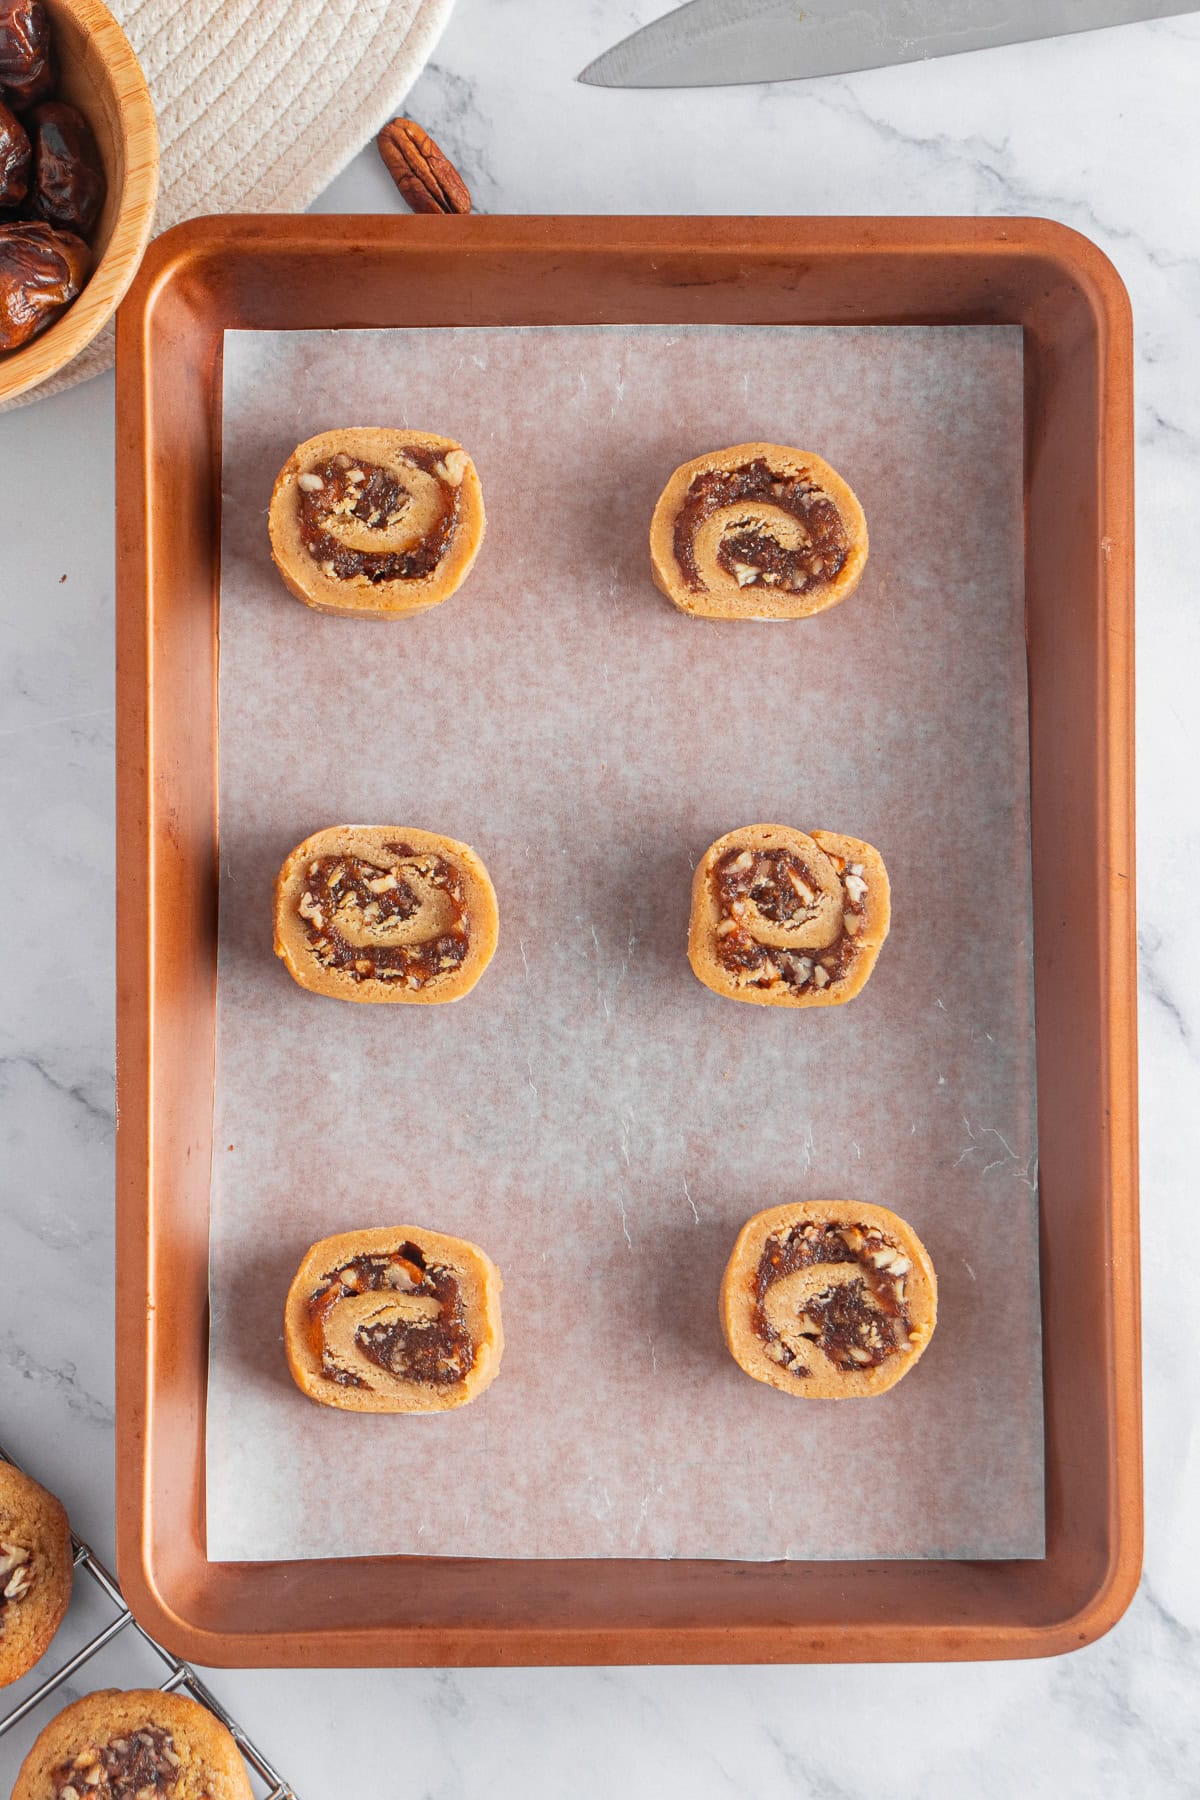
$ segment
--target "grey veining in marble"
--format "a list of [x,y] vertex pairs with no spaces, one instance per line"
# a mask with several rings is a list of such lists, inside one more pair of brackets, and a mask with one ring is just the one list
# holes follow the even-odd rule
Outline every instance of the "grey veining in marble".
[[[809,84],[670,94],[584,90],[572,76],[602,49],[661,10],[663,0],[463,0],[407,107],[460,163],[481,209],[492,211],[1041,213],[1086,231],[1113,257],[1133,296],[1138,346],[1139,754],[1147,1550],[1145,1582],[1126,1619],[1102,1642],[1054,1664],[837,1669],[216,1674],[213,1682],[290,1771],[305,1800],[576,1796],[823,1797],[1086,1797],[1135,1788],[1150,1800],[1200,1795],[1200,1389],[1194,1297],[1183,1283],[1200,1163],[1200,952],[1193,937],[1200,886],[1200,618],[1195,571],[1200,565],[1200,131],[1200,18],[1189,17]],[[112,1551],[112,876],[112,378],[108,378],[0,420],[0,787],[6,884],[39,928],[6,945],[0,1018],[0,1213],[8,1236],[0,1327],[0,1435],[58,1491],[102,1553]],[[397,202],[370,150],[333,185],[321,210],[390,210]],[[15,1765],[0,1745],[0,1786]]]

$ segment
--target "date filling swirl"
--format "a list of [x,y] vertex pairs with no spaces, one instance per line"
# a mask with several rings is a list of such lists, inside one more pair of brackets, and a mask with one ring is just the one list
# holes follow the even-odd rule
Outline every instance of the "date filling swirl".
[[80,1752],[68,1762],[59,1765],[51,1774],[53,1800],[116,1800],[168,1800],[178,1792],[183,1770],[183,1759],[176,1750],[171,1732],[148,1724],[141,1729]]
[[363,579],[373,584],[425,578],[438,567],[453,537],[459,516],[462,480],[468,460],[463,452],[411,445],[395,452],[393,466],[387,467],[340,452],[299,475],[301,538],[306,550],[327,577],[337,580]]
[[327,1272],[308,1302],[312,1351],[325,1378],[338,1385],[370,1389],[378,1383],[378,1370],[396,1380],[443,1386],[462,1381],[475,1364],[475,1346],[468,1327],[458,1279],[452,1270],[428,1260],[419,1246],[407,1239],[391,1253],[355,1256],[340,1267]]
[[304,889],[296,905],[314,955],[324,968],[335,969],[357,980],[395,981],[416,989],[462,965],[470,946],[470,916],[463,877],[445,858],[398,841],[381,846],[387,867],[352,855],[325,855],[308,862]]
[[776,474],[762,457],[738,467],[705,469],[693,478],[675,519],[673,545],[676,562],[687,586],[695,592],[706,587],[705,570],[717,566],[742,587],[775,587],[786,593],[804,595],[838,577],[849,554],[850,544],[840,512],[833,499],[805,475]]
[[806,1379],[830,1366],[844,1373],[877,1367],[899,1352],[908,1350],[911,1321],[906,1304],[906,1280],[912,1265],[907,1255],[874,1226],[806,1223],[771,1234],[766,1240],[753,1279],[753,1326],[772,1359],[799,1379]]
[[820,991],[843,980],[853,965],[866,908],[867,884],[862,863],[850,863],[814,844],[804,856],[787,849],[733,848],[719,860],[710,878],[717,907],[716,956],[739,984],[767,990],[781,984],[799,991]]

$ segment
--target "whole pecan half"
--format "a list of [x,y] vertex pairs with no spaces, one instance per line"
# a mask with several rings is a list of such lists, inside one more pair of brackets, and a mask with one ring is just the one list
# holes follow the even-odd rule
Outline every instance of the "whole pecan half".
[[414,212],[467,214],[471,209],[470,193],[457,170],[426,132],[412,120],[401,118],[388,123],[378,134],[377,143],[383,160],[402,195]]

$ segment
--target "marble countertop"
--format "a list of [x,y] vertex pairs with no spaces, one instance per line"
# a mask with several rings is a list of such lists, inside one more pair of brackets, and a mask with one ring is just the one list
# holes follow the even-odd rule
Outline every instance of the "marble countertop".
[[[1138,354],[1140,954],[1146,1414],[1147,1547],[1144,1583],[1126,1618],[1103,1641],[1058,1662],[954,1666],[427,1672],[215,1672],[211,1682],[310,1800],[423,1796],[755,1796],[1090,1796],[1133,1781],[1147,1797],[1200,1794],[1200,1377],[1192,1295],[1178,1289],[1171,1232],[1189,1223],[1200,1156],[1200,959],[1186,928],[1200,885],[1200,806],[1191,759],[1198,754],[1200,479],[1200,16],[1182,18],[810,84],[674,93],[586,90],[571,79],[597,52],[660,10],[659,0],[463,0],[407,106],[458,162],[482,211],[1042,214],[1091,235],[1114,260],[1133,296]],[[112,376],[0,419],[1,783],[8,886],[37,927],[7,954],[0,1024],[0,1208],[8,1237],[0,1328],[0,1438],[62,1497],[100,1553],[113,1556],[113,947]],[[369,150],[322,197],[321,211],[394,210],[395,194]],[[16,1764],[0,1743],[0,1789]]]

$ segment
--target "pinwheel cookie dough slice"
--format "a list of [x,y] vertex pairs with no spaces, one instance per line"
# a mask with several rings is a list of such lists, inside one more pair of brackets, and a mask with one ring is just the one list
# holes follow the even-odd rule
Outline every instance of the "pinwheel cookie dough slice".
[[327,828],[308,837],[288,856],[277,879],[275,894],[275,950],[295,980],[310,991],[354,1002],[435,1004],[459,999],[474,986],[496,950],[499,925],[495,892],[484,864],[469,846],[435,833],[408,827],[343,825]]
[[913,1229],[889,1209],[848,1200],[800,1202],[771,1208],[751,1218],[741,1230],[725,1272],[720,1295],[721,1326],[730,1352],[747,1375],[787,1393],[806,1398],[862,1397],[884,1392],[907,1374],[927,1347],[937,1320],[937,1283],[931,1259]]
[[842,1004],[858,993],[867,982],[890,926],[890,885],[880,852],[861,840],[821,830],[808,833],[781,825],[757,824],[728,832],[708,849],[696,869],[693,881],[688,952],[693,971],[706,986],[724,997],[760,1005],[824,1007]]
[[287,587],[295,596],[317,610],[384,618],[419,612],[439,604],[456,591],[470,571],[484,536],[485,518],[481,486],[472,459],[456,440],[420,431],[351,426],[307,439],[292,453],[276,479],[268,514],[272,556]]
[[308,1251],[292,1283],[285,1307],[285,1343],[292,1376],[305,1395],[323,1404],[347,1410],[384,1413],[437,1413],[466,1405],[488,1387],[498,1372],[504,1344],[500,1309],[501,1275],[492,1260],[474,1244],[420,1227],[398,1226],[353,1231],[321,1240]]
[[683,464],[669,479],[655,508],[650,533],[653,580],[683,612],[711,618],[790,619],[807,617],[836,605],[855,590],[868,557],[868,533],[862,507],[849,485],[822,458],[788,446],[756,442],[714,451]]
[[144,1796],[172,1800],[255,1800],[248,1773],[229,1731],[203,1706],[185,1695],[152,1690],[102,1690],[75,1701],[50,1721],[32,1746],[18,1774],[11,1800],[143,1800]]
[[59,1500],[11,1464],[0,1462],[0,1687],[12,1684],[28,1672],[46,1651],[68,1608],[73,1582],[73,1549],[67,1515]]

